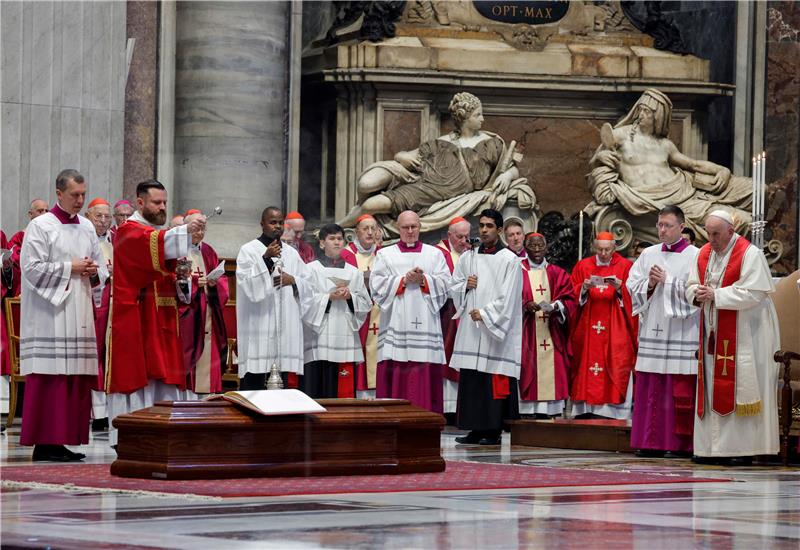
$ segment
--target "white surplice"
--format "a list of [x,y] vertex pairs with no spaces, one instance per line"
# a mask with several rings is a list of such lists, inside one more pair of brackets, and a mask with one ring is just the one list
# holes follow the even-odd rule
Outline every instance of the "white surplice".
[[[314,296],[306,265],[293,247],[281,243],[281,257],[282,271],[294,277],[296,285],[282,287],[279,293],[273,282],[273,278],[263,257],[267,248],[260,240],[255,239],[242,246],[237,257],[236,277],[237,285],[237,328],[238,374],[241,379],[247,373],[263,374],[268,373],[273,363],[277,362],[281,371],[303,375],[304,354],[302,317],[311,305]],[[280,343],[277,336],[280,332]]]
[[96,233],[91,222],[82,216],[78,216],[79,224],[63,224],[53,213],[49,212],[32,220],[27,227],[21,251],[20,374],[73,375],[98,375],[97,343],[94,322],[93,298],[90,278],[72,273],[71,261],[75,258],[88,257],[98,264],[98,275],[101,286],[107,277],[107,271]]
[[[714,283],[721,280],[732,250],[734,241],[739,238],[735,233],[728,248],[718,256],[713,250],[710,254],[706,284],[714,287],[714,308],[704,305],[705,335],[716,325],[716,309],[737,310],[736,347],[736,403],[760,399],[762,412],[749,416],[741,416],[734,412],[723,417],[712,410],[714,370],[713,356],[707,352],[704,357],[705,397],[705,411],[702,419],[695,414],[694,433],[694,453],[699,456],[743,456],[776,454],[779,450],[779,434],[777,397],[779,366],[772,358],[780,346],[780,336],[777,316],[770,295],[775,289],[767,262],[762,252],[751,244],[744,253],[739,280],[729,286],[718,288]],[[687,283],[687,299],[693,303],[699,282],[698,266],[694,262]],[[704,351],[714,353],[705,346]]]
[[[397,244],[378,251],[370,281],[373,300],[381,309],[378,350],[378,360],[392,360],[400,362],[415,362],[437,364],[446,363],[439,311],[446,301],[448,288],[451,279],[448,267],[441,251],[430,245],[422,244],[421,252],[402,252]],[[407,285],[404,292],[398,296],[397,292],[407,272],[416,267],[422,268],[429,293],[423,293],[419,285]]]
[[[663,374],[697,375],[697,360],[695,354],[698,348],[699,328],[699,309],[686,300],[686,281],[692,266],[696,263],[698,249],[690,245],[680,252],[662,251],[662,245],[647,247],[632,266],[626,283],[632,299],[632,314],[639,317],[639,344],[635,371]],[[667,282],[657,284],[648,297],[649,272],[653,266],[660,266],[667,274]]]
[[[450,293],[456,307],[456,318],[460,319],[449,367],[459,370],[466,369],[493,374],[499,374],[519,379],[521,366],[522,334],[522,269],[519,258],[506,247],[495,254],[479,254],[474,249],[462,254],[455,268]],[[467,278],[471,275],[477,275],[478,280],[477,287],[471,290],[466,289]],[[483,321],[472,321],[468,312],[478,308]]]
[[[313,361],[328,361],[338,363],[363,361],[363,351],[361,345],[359,330],[372,306],[372,300],[364,284],[363,274],[355,267],[346,263],[341,267],[327,267],[317,260],[307,265],[313,286],[314,296],[310,307],[304,317],[304,358],[306,363]],[[336,289],[335,279],[348,281],[348,287],[352,298],[353,312],[345,300],[330,300],[329,294]]]

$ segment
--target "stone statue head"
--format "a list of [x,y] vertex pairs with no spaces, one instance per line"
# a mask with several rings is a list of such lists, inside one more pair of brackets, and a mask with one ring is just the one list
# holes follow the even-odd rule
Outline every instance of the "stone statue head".
[[627,114],[615,125],[615,128],[628,125],[634,124],[638,121],[641,111],[641,107],[646,107],[652,112],[654,120],[654,134],[658,137],[667,137],[671,121],[672,103],[668,97],[657,89],[652,88],[644,91],[643,93]]
[[463,123],[477,108],[481,107],[481,100],[476,96],[467,92],[461,92],[454,95],[450,103],[449,108],[450,113],[454,121],[457,131],[459,131]]

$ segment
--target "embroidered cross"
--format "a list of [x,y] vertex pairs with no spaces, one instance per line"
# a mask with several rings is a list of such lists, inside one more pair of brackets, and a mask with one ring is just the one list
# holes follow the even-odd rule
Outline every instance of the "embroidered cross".
[[378,324],[372,323],[372,326],[367,330],[375,334],[377,334],[379,330]]
[[599,366],[597,362],[595,362],[595,364],[591,367],[588,369],[595,375],[593,376],[598,376],[598,374],[604,370],[603,368]]
[[657,324],[656,328],[652,329],[651,330],[656,333],[656,337],[660,337],[660,332],[662,332],[665,330],[661,329],[659,324]]
[[547,289],[542,287],[541,283],[540,283],[538,288],[537,288],[534,290],[540,292],[541,296],[542,294],[543,296]]
[[545,352],[550,346],[548,344],[546,339],[544,339],[540,345],[543,349]]
[[598,335],[602,332],[600,331],[606,330],[607,327],[605,327],[600,323],[602,322],[598,320],[596,324],[596,325],[590,327],[596,331]]
[[343,368],[343,369],[339,371],[339,376],[342,377],[348,377],[350,373],[349,372],[348,370]]
[[549,319],[549,313],[547,313],[543,311],[541,311],[540,320],[543,322]]
[[722,376],[728,376],[727,369],[727,363],[729,360],[734,364],[734,356],[728,356],[728,350],[729,340],[723,340],[723,355],[717,354],[716,359],[719,360],[723,360],[723,365]]
[[415,318],[415,321],[410,324],[414,325],[416,330],[418,330],[419,325],[423,324],[419,321],[418,322],[418,318]]

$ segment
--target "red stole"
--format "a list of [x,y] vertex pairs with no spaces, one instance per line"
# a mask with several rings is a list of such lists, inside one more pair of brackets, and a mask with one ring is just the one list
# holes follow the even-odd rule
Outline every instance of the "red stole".
[[[712,410],[723,417],[735,411],[737,328],[738,315],[736,310],[717,309],[717,319],[716,332],[711,343],[714,347],[714,373]],[[750,243],[744,237],[739,237],[735,242],[722,279],[721,287],[730,286],[740,278],[744,255]],[[704,356],[705,352],[704,313],[701,309],[698,377],[697,408],[698,417],[703,418],[705,410]],[[711,253],[711,245],[705,244],[698,253],[698,271],[700,284],[705,284],[706,271]]]

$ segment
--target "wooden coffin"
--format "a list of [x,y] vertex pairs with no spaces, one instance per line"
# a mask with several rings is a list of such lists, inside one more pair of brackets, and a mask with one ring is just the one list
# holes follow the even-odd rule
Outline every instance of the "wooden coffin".
[[442,416],[412,405],[406,400],[323,399],[318,402],[328,410],[323,413],[274,416],[263,416],[223,400],[159,402],[152,407],[117,417],[113,423],[119,431],[117,458],[111,465],[111,474],[123,477],[169,479],[205,479],[342,475],[395,474],[444,471],[445,463],[440,454],[440,433],[445,423]]

